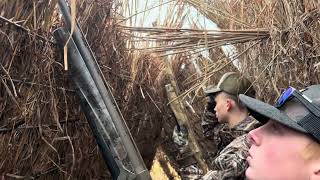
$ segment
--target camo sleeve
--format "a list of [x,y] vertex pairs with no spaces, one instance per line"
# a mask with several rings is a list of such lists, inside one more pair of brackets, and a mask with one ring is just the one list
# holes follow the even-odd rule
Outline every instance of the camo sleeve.
[[245,171],[248,166],[246,161],[247,153],[248,155],[249,144],[247,140],[247,136],[246,134],[239,137],[234,140],[225,148],[224,148],[216,158],[214,162],[216,168],[212,170],[202,177],[202,180],[233,180],[244,179],[245,175]]
[[201,118],[201,124],[203,133],[206,138],[214,140],[219,142],[214,142],[217,144],[219,144],[220,139],[217,133],[224,127],[224,125],[219,123],[214,112],[211,112],[206,109],[208,108],[205,108],[204,112]]

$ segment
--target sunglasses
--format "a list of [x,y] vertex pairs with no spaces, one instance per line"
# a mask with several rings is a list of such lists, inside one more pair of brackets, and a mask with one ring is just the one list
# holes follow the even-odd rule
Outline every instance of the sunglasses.
[[280,108],[282,106],[289,100],[294,97],[295,98],[307,109],[310,113],[301,119],[297,121],[297,124],[304,129],[307,133],[311,135],[319,142],[320,142],[320,108],[313,103],[311,99],[310,99],[305,95],[301,92],[292,87],[289,87],[288,89],[284,91],[280,97],[278,99],[275,106],[276,108]]
[[299,91],[292,87],[290,87],[284,91],[278,99],[276,103],[275,107],[279,108],[284,105],[287,101],[294,97],[300,102],[313,114],[319,118],[320,118],[320,108],[313,104],[311,100],[306,96]]

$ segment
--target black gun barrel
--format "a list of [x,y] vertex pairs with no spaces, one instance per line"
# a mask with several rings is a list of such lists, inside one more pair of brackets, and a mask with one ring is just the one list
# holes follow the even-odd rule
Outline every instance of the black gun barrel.
[[[84,105],[82,106],[87,118],[92,118],[91,126],[97,140],[97,142],[102,152],[104,152],[106,148],[100,145],[104,143],[108,146],[110,151],[112,152],[113,158],[121,164],[120,171],[124,168],[126,172],[133,172],[137,178],[134,179],[151,179],[151,178],[137,147],[125,122],[115,107],[115,102],[111,101],[113,100],[111,92],[106,88],[102,73],[92,52],[85,38],[82,33],[77,24],[68,45],[68,52],[71,75],[78,88],[80,96]],[[65,0],[59,0],[59,6],[69,31],[71,28],[71,18],[68,5]],[[55,33],[55,37],[60,41],[60,45],[65,43],[68,38],[69,33],[61,29]],[[108,167],[111,168],[114,173],[118,172],[117,168],[112,167],[109,163]],[[80,58],[84,62],[81,66],[77,64]],[[108,159],[108,155],[104,155],[104,159]],[[90,101],[93,96],[95,100]],[[92,122],[97,121],[100,123],[92,123]]]

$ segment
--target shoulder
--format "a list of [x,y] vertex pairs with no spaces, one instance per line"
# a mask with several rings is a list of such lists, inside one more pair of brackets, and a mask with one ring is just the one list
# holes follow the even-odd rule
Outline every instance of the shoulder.
[[230,151],[234,151],[243,150],[241,149],[247,150],[249,147],[249,143],[247,139],[247,134],[244,134],[236,138],[221,151],[221,153],[225,153]]
[[241,163],[246,159],[250,145],[247,139],[247,133],[236,138],[221,151],[217,156],[215,160],[215,164],[223,164],[231,162],[236,163],[234,162]]
[[241,135],[235,139],[218,154],[214,161],[214,166],[218,171],[222,171],[228,170],[229,173],[235,175],[233,176],[242,174],[245,170],[247,166],[246,160],[249,148],[249,146],[246,135]]
[[261,123],[251,116],[248,116],[246,119],[241,122],[237,128],[238,129],[248,132],[260,126],[261,124]]

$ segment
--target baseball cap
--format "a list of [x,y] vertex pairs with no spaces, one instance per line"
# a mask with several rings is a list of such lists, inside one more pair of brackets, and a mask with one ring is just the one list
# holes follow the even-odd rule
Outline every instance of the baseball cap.
[[283,105],[279,106],[273,106],[253,98],[247,96],[242,94],[238,96],[242,103],[247,106],[252,116],[260,122],[265,123],[270,119],[290,128],[302,133],[306,134],[314,138],[320,143],[320,118],[319,114],[320,104],[320,85],[312,85],[303,90],[300,90],[299,92],[312,106],[317,107],[311,111],[312,108],[308,107],[297,97],[293,96],[286,101]]
[[206,96],[214,94],[222,91],[228,93],[232,95],[238,96],[240,94],[245,94],[251,97],[254,97],[255,95],[255,91],[253,87],[252,88],[252,84],[247,78],[243,77],[240,73],[232,72],[227,72],[229,73],[225,73],[221,78],[217,86],[208,86],[207,90],[205,90],[205,92]]

